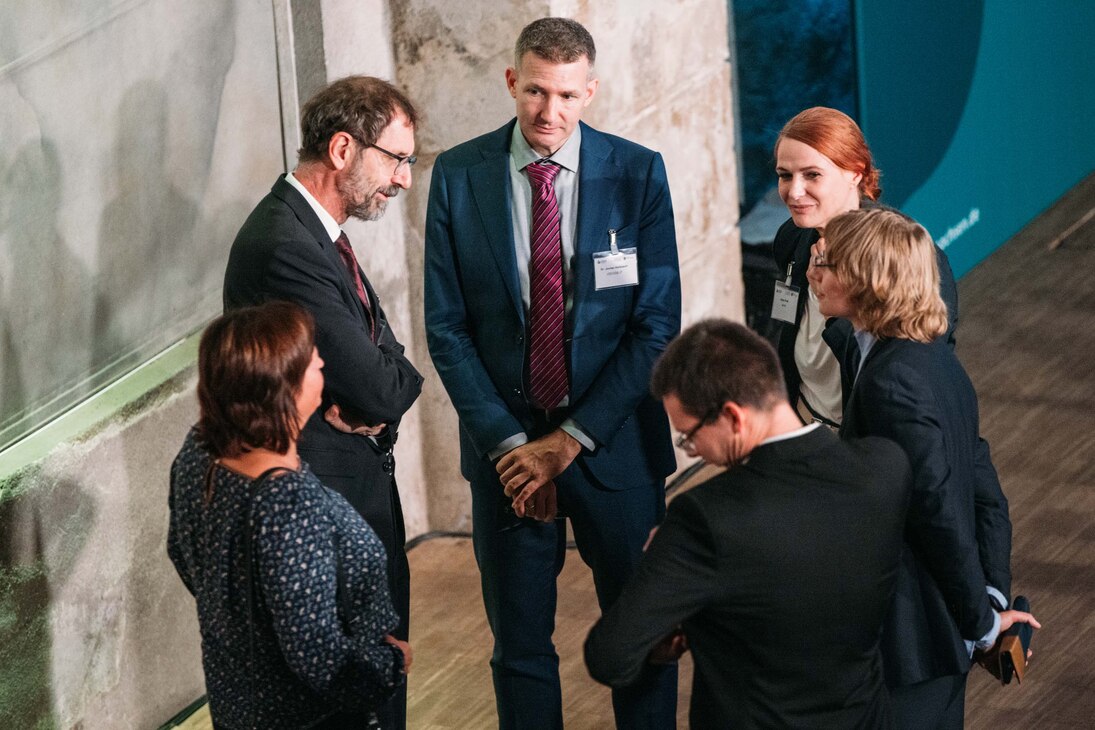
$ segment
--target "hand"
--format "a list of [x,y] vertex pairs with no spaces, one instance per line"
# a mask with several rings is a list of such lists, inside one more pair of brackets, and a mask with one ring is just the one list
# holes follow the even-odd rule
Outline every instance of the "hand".
[[551,522],[557,517],[557,493],[556,486],[553,481],[548,481],[542,488],[532,491],[529,496],[525,495],[527,488],[513,497],[513,508],[518,517],[528,517],[546,523]]
[[499,461],[496,467],[506,496],[515,497],[514,508],[518,507],[516,496],[523,495],[522,502],[532,496],[534,492],[563,472],[573,461],[580,452],[582,447],[578,441],[561,429],[557,429],[546,436],[518,447],[505,454]]
[[668,664],[678,660],[688,649],[687,639],[682,630],[678,628],[657,643],[648,656],[648,662],[652,664]]
[[413,660],[413,651],[409,643],[398,639],[389,634],[384,636],[384,640],[388,643],[397,647],[402,652],[404,659],[403,673],[405,674],[410,671]]
[[1041,625],[1032,614],[1026,612],[1014,610],[999,611],[1000,621],[1000,634],[1004,633],[1012,627],[1016,623],[1027,623],[1036,629],[1040,629]]
[[658,530],[659,526],[656,525],[650,529],[648,536],[642,548],[643,552],[647,551]]
[[337,430],[344,433],[368,436],[377,436],[386,428],[386,424],[382,423],[372,427],[343,415],[339,405],[333,404],[324,414],[325,421]]
[[807,272],[807,279],[812,286],[816,289],[820,279],[820,272],[814,264],[815,257],[824,255],[825,249],[825,243],[824,238],[819,238],[819,240],[811,246]]

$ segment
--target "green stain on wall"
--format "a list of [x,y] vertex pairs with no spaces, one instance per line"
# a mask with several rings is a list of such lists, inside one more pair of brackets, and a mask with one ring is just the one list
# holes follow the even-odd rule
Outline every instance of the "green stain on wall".
[[0,506],[0,627],[0,728],[55,728],[57,724],[52,714],[50,664],[52,648],[49,623],[49,584],[45,560],[40,550],[28,557],[14,555],[12,536],[19,511],[19,499],[6,499]]

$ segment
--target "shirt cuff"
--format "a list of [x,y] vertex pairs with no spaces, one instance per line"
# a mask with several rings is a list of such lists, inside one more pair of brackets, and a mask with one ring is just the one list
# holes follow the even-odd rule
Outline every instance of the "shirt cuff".
[[567,418],[560,426],[560,428],[580,443],[587,451],[592,452],[596,450],[596,445],[592,437],[587,434],[575,420],[571,418]]
[[976,642],[974,648],[983,651],[990,649],[995,643],[1000,631],[1001,620],[998,612],[994,610],[992,613],[993,617],[993,625],[989,632]]
[[1007,610],[1009,606],[1007,599],[1004,596],[999,590],[991,586],[986,586],[986,589],[990,597],[990,601],[993,605],[993,608],[999,611]]
[[500,458],[510,451],[528,442],[528,438],[526,434],[522,432],[513,435],[505,439],[490,451],[487,454],[489,460],[494,461]]

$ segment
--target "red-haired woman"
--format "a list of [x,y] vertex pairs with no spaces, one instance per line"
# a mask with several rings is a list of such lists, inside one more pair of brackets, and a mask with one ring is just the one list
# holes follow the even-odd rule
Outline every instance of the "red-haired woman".
[[[834,427],[840,424],[847,383],[842,383],[839,357],[843,356],[851,340],[851,330],[846,320],[827,321],[818,310],[816,295],[806,286],[812,247],[823,253],[826,224],[836,215],[875,204],[881,195],[880,174],[858,124],[841,111],[824,107],[813,107],[797,114],[781,130],[774,149],[779,192],[792,217],[780,227],[773,244],[774,258],[783,278],[777,283],[776,296],[785,303],[778,316],[783,322],[777,347],[791,402],[806,423],[818,421]],[[957,291],[946,256],[936,248],[941,278],[941,293],[948,310],[949,324],[946,336],[953,346],[953,334],[957,321]]]
[[231,312],[215,320],[202,335],[198,359],[200,419],[188,435],[171,469],[169,556],[197,604],[205,677],[212,719],[217,728],[366,727],[373,720],[371,711],[400,687],[410,663],[410,646],[389,636],[399,621],[388,594],[385,551],[375,532],[339,494],[323,486],[296,453],[301,428],[320,403],[323,386],[322,361],[315,350],[313,318],[303,309],[287,302],[276,302]]

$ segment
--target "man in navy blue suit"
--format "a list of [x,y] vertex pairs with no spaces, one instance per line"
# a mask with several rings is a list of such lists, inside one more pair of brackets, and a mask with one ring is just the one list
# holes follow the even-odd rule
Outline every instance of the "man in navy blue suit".
[[[461,468],[472,487],[474,542],[487,616],[495,638],[492,665],[500,728],[562,727],[558,658],[552,642],[557,583],[567,547],[564,516],[569,517],[580,555],[591,568],[602,610],[612,604],[637,564],[648,533],[664,516],[664,480],[676,466],[665,412],[647,391],[654,361],[680,329],[680,287],[672,208],[664,166],[660,154],[579,123],[597,90],[594,41],[580,23],[548,17],[529,24],[517,39],[514,66],[506,71],[507,86],[516,103],[516,118],[498,129],[440,154],[433,169],[426,228],[425,315],[430,354],[460,419]],[[652,668],[636,686],[612,693],[618,727],[673,727],[676,701],[676,668]]]

